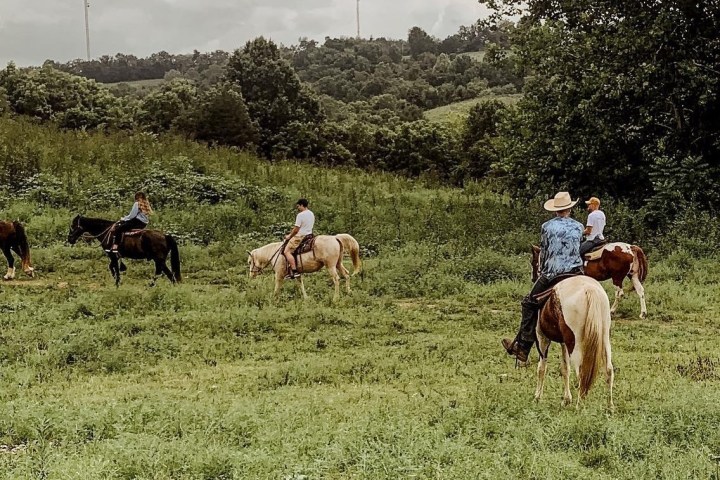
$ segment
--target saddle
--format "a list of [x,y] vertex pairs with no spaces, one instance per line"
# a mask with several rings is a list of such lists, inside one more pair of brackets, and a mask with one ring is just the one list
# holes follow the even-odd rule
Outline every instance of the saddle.
[[306,235],[298,246],[293,252],[293,256],[297,257],[302,254],[309,252],[313,250],[316,237],[312,234]]
[[123,237],[129,237],[136,236],[140,234],[145,230],[141,229],[134,229],[123,233]]
[[609,241],[606,239],[594,247],[591,251],[585,254],[583,260],[588,261],[592,261],[600,259],[603,253],[604,248],[608,245]]
[[560,275],[552,279],[549,287],[544,291],[534,296],[534,298],[538,303],[539,310],[543,307],[550,297],[555,286],[562,281],[572,277],[584,275],[579,271],[578,273],[568,273]]

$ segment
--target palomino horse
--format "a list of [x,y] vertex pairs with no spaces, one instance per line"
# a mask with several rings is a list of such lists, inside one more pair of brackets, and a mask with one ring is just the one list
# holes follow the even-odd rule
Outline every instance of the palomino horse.
[[[346,290],[350,293],[350,276],[348,271],[342,266],[343,248],[341,241],[333,236],[321,235],[316,237],[313,249],[298,256],[298,271],[303,274],[316,272],[325,267],[328,271],[334,283],[334,293],[333,300],[337,300],[339,296],[339,275],[342,274],[346,281]],[[250,278],[254,278],[270,266],[275,271],[275,296],[279,293],[287,271],[287,262],[280,249],[286,244],[282,242],[275,242],[249,252],[248,263]],[[308,298],[301,275],[299,279],[300,287],[304,298]]]
[[352,275],[354,276],[362,272],[362,263],[360,257],[360,249],[359,244],[355,238],[348,234],[338,234],[334,236],[342,243],[344,254],[349,255],[352,260],[353,266],[353,271]]
[[[116,286],[120,285],[120,273],[124,266],[120,264],[118,255],[124,258],[147,260],[153,260],[155,264],[155,276],[151,284],[154,285],[158,277],[164,273],[172,283],[180,282],[181,278],[179,253],[177,243],[173,237],[156,230],[143,230],[134,235],[125,234],[118,247],[118,253],[108,253],[110,260],[109,269],[115,280]],[[79,237],[86,233],[99,240],[104,249],[109,249],[112,235],[111,230],[115,222],[108,220],[83,217],[79,215],[72,220],[67,241],[71,244],[75,244]],[[166,261],[169,255],[172,269],[167,268]]]
[[543,390],[548,353],[551,342],[562,343],[562,364],[561,368],[564,384],[563,405],[572,403],[568,365],[572,366],[579,381],[578,404],[586,396],[596,377],[599,367],[604,364],[609,392],[609,407],[613,408],[612,394],[614,378],[614,372],[611,355],[610,332],[611,322],[609,300],[605,291],[598,281],[586,276],[576,276],[563,280],[538,297],[542,301],[546,301],[541,310],[536,329],[538,351],[540,355],[537,371],[538,379],[535,395],[535,400],[540,400]]
[[5,280],[11,280],[15,278],[15,272],[13,251],[21,257],[23,271],[30,277],[34,277],[34,269],[31,265],[30,251],[26,234],[22,225],[16,221],[14,222],[0,221],[0,246],[8,262],[8,269],[3,278]]
[[[640,299],[641,310],[640,319],[647,318],[647,311],[645,293],[643,285],[648,273],[648,263],[647,258],[642,249],[638,246],[625,243],[609,243],[598,250],[590,253],[584,260],[584,274],[600,281],[611,279],[615,288],[615,299],[611,309],[611,314],[615,313],[624,294],[623,287],[623,282],[626,277],[630,278],[634,288]],[[532,257],[533,281],[537,280],[540,248],[536,246],[532,246]]]

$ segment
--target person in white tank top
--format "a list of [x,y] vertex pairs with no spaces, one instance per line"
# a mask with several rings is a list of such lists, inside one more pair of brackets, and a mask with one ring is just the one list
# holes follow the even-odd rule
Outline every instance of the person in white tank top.
[[596,197],[592,197],[586,202],[589,213],[584,233],[586,236],[586,240],[581,244],[580,251],[581,256],[583,256],[589,252],[595,247],[605,242],[604,231],[606,220],[605,214],[600,209],[600,200]]
[[298,277],[297,267],[293,253],[305,237],[313,234],[315,219],[313,212],[308,209],[308,201],[302,197],[296,204],[297,209],[299,213],[297,214],[295,224],[289,234],[284,237],[286,244],[284,248],[283,253],[289,265],[290,270],[286,278],[293,279]]

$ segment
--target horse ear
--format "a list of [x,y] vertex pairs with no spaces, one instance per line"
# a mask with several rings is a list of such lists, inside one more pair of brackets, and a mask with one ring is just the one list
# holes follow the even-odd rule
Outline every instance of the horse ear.
[[251,255],[252,255],[252,252],[251,251],[247,251],[248,254]]

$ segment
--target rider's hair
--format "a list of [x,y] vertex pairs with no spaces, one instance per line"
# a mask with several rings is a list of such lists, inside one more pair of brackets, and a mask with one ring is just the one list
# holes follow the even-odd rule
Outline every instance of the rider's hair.
[[309,203],[307,199],[303,198],[300,198],[296,203],[296,205],[300,205],[306,208],[307,208]]
[[135,194],[135,201],[137,201],[139,209],[145,214],[148,215],[152,214],[153,212],[152,208],[146,194],[140,191]]

